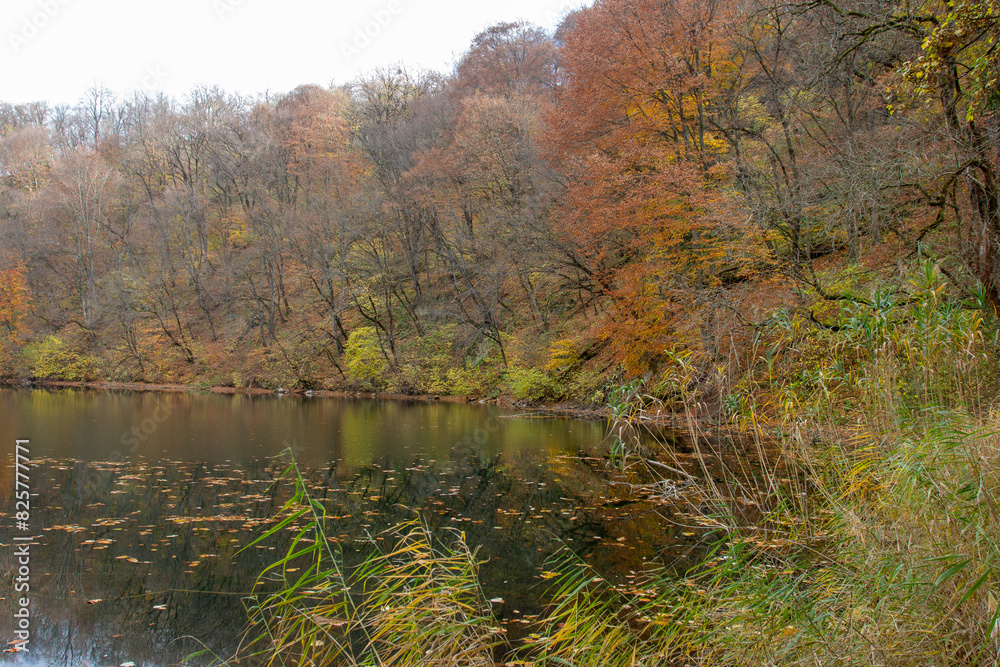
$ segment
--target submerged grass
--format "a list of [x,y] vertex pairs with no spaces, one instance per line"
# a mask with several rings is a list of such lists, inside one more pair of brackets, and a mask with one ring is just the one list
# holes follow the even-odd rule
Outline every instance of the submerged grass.
[[[997,347],[985,333],[997,327],[977,310],[946,302],[935,267],[926,264],[903,296],[874,295],[862,305],[844,307],[835,329],[808,328],[800,321],[784,321],[768,340],[761,337],[740,382],[727,397],[731,427],[746,453],[727,451],[700,429],[697,382],[700,372],[689,354],[671,351],[672,364],[660,385],[647,394],[637,385],[616,392],[612,406],[613,462],[651,497],[688,504],[687,522],[697,525],[707,556],[700,565],[682,575],[664,565],[653,565],[628,585],[614,583],[566,548],[557,557],[549,608],[524,642],[507,644],[476,581],[476,558],[458,533],[440,541],[416,520],[371,543],[373,555],[349,572],[323,528],[322,506],[309,499],[303,484],[269,535],[300,522],[291,550],[261,578],[261,586],[278,584],[276,592],[261,595],[251,610],[258,629],[254,646],[274,664],[441,665],[537,664],[566,666],[641,665],[1000,665],[1000,439],[990,398]],[[671,408],[686,420],[695,452],[683,461],[670,446],[655,452],[643,433],[666,406],[653,396],[670,396]]]

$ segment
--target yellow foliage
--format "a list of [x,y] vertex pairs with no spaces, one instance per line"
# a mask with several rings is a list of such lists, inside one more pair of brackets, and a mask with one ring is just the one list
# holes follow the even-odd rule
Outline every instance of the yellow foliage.
[[549,356],[549,360],[545,368],[547,371],[560,372],[574,365],[579,359],[579,354],[575,342],[571,339],[558,340],[550,346]]

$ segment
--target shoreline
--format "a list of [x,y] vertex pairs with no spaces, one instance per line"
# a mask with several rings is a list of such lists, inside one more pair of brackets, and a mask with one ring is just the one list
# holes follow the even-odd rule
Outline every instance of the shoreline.
[[468,396],[460,396],[429,394],[408,394],[393,392],[373,392],[334,390],[305,390],[301,389],[275,390],[258,387],[241,388],[222,386],[207,387],[195,385],[133,382],[43,380],[5,377],[0,379],[0,388],[22,389],[27,388],[54,388],[177,393],[193,393],[200,392],[227,395],[243,395],[254,396],[279,395],[315,398],[344,398],[395,401],[406,401],[432,403],[436,402],[491,405],[512,410],[525,410],[524,414],[508,415],[507,418],[543,418],[562,417],[592,420],[602,420],[608,417],[608,407],[594,408],[562,403],[558,404],[528,404],[504,398],[496,399],[479,399]]

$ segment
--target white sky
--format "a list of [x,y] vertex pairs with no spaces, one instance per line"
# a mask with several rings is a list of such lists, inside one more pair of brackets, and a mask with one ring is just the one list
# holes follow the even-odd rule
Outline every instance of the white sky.
[[523,19],[551,31],[564,13],[583,4],[581,0],[0,0],[0,102],[42,101],[75,104],[89,87],[102,83],[119,95],[128,95],[134,90],[162,90],[180,99],[199,84],[217,85],[228,91],[244,93],[287,92],[299,84],[339,85],[377,67],[402,63],[408,67],[449,71],[477,33],[493,23]]

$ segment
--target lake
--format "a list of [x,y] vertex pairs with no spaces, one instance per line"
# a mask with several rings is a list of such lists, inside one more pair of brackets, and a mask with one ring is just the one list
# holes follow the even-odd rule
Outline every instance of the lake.
[[[30,653],[2,653],[2,661],[22,665],[173,665],[204,646],[227,658],[237,649],[246,624],[245,599],[260,572],[288,546],[277,539],[244,550],[264,529],[292,492],[283,450],[290,449],[308,482],[311,494],[325,503],[345,554],[369,544],[367,538],[418,515],[434,530],[460,529],[483,562],[479,575],[486,596],[504,598],[494,612],[513,632],[529,623],[545,596],[544,563],[563,544],[597,567],[623,577],[634,576],[650,559],[688,558],[687,538],[643,503],[623,502],[609,485],[603,455],[604,423],[574,419],[527,417],[486,405],[353,399],[79,390],[20,389],[0,391],[0,511],[0,540],[5,582],[0,603],[0,638],[14,640],[18,596],[13,587],[18,568],[15,537],[35,536],[30,545]],[[30,531],[15,530],[15,440],[29,439]],[[207,657],[189,664],[212,664]]]

